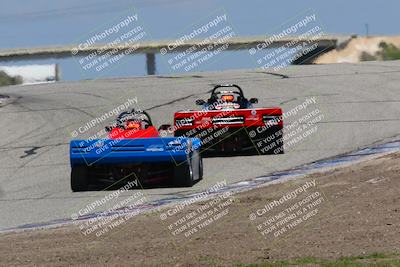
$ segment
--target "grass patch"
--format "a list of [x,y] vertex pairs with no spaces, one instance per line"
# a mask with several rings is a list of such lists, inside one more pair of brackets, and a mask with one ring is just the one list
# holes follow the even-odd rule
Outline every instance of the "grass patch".
[[380,60],[378,61],[393,60],[399,60],[400,58],[400,49],[395,46],[392,44],[387,44],[386,42],[382,42],[379,44],[380,50],[374,55],[372,55],[366,52],[362,52],[360,59],[362,61],[373,61]]
[[340,258],[343,259],[350,259],[354,260],[365,259],[382,259],[387,258],[389,257],[382,253],[372,253],[374,254],[360,256],[344,257]]
[[338,259],[334,260],[328,260],[320,259],[313,257],[306,257],[298,259],[286,261],[279,261],[268,263],[259,264],[241,265],[235,265],[238,267],[280,267],[303,266],[309,266],[332,267],[361,267],[365,266],[376,267],[400,267],[400,258],[396,255],[387,255],[380,253],[372,253],[374,254],[360,256],[342,257]]
[[4,86],[20,84],[22,83],[22,78],[21,76],[17,76],[13,77],[7,75],[4,71],[0,71],[0,86]]

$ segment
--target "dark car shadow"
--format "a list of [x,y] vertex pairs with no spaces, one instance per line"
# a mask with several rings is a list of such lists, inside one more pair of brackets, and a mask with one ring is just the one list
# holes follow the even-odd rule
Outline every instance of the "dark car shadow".
[[[143,182],[139,182],[137,186],[133,186],[129,187],[129,190],[141,190],[169,188],[178,188],[183,189],[185,188],[190,190],[191,187],[180,187],[173,184],[170,180],[166,179],[165,181],[159,182],[147,183]],[[106,181],[103,181],[99,182],[90,184],[88,190],[86,191],[113,191],[118,190],[125,187],[123,186],[125,186],[129,185],[129,181],[123,181],[116,183],[114,183]],[[193,186],[197,184],[201,180],[195,180]]]
[[206,151],[208,152],[202,152],[201,154],[203,158],[210,158],[233,157],[254,156],[258,156],[279,155],[272,152],[270,153],[259,153],[258,151],[240,152],[212,152]]

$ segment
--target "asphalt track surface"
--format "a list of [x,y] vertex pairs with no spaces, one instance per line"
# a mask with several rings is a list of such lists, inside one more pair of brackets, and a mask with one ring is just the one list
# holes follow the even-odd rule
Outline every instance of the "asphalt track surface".
[[[0,89],[0,95],[10,95],[10,100],[0,102],[0,229],[69,217],[87,205],[109,193],[96,191],[72,193],[70,189],[69,145],[72,131],[130,99],[138,99],[134,107],[148,110],[152,116],[154,124],[172,123],[173,111],[185,109],[195,109],[194,101],[200,98],[205,99],[213,84],[234,83],[241,85],[247,97],[259,97],[258,107],[279,106],[286,112],[314,96],[317,102],[285,120],[286,127],[307,113],[317,108],[325,116],[317,125],[317,131],[286,149],[284,155],[208,158],[204,159],[204,179],[190,188],[155,188],[142,190],[147,201],[168,198],[203,190],[221,181],[231,183],[253,178],[347,152],[398,136],[400,132],[400,61],[388,62],[371,62],[359,64],[292,66],[281,70],[277,73],[268,73],[258,70],[236,70],[219,72],[188,74],[181,76],[152,76],[133,78],[121,78],[24,86],[5,87]],[[102,123],[77,137],[84,138],[96,132],[107,123]],[[119,201],[142,189],[136,189],[122,194]],[[103,205],[99,210],[107,208]]]

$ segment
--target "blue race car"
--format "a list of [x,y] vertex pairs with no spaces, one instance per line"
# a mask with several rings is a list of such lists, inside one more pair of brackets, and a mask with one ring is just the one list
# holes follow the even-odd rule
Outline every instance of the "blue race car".
[[101,181],[107,181],[113,184],[138,179],[141,185],[167,179],[177,186],[191,187],[196,180],[201,180],[203,175],[202,159],[200,153],[201,142],[199,138],[166,137],[160,137],[159,132],[153,125],[149,115],[145,112],[133,110],[129,112],[123,112],[118,116],[116,124],[106,127],[108,134],[108,139],[84,140],[71,140],[70,145],[71,187],[73,192],[89,190],[91,185]]

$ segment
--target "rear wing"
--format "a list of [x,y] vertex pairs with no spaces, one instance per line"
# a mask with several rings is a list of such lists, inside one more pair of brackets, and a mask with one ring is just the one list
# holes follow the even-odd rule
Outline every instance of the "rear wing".
[[89,166],[95,164],[120,164],[156,162],[185,162],[193,151],[199,150],[201,146],[201,142],[199,138],[167,137],[165,138],[148,138],[126,139],[110,139],[82,140],[72,140],[70,143],[70,160],[71,166],[84,164]]
[[174,129],[188,129],[201,127],[207,129],[207,128],[224,127],[228,126],[231,127],[265,126],[267,124],[280,126],[283,127],[282,113],[282,109],[278,107],[274,107],[270,108],[259,108],[249,109],[227,110],[196,111],[190,111],[176,112],[174,115]]

